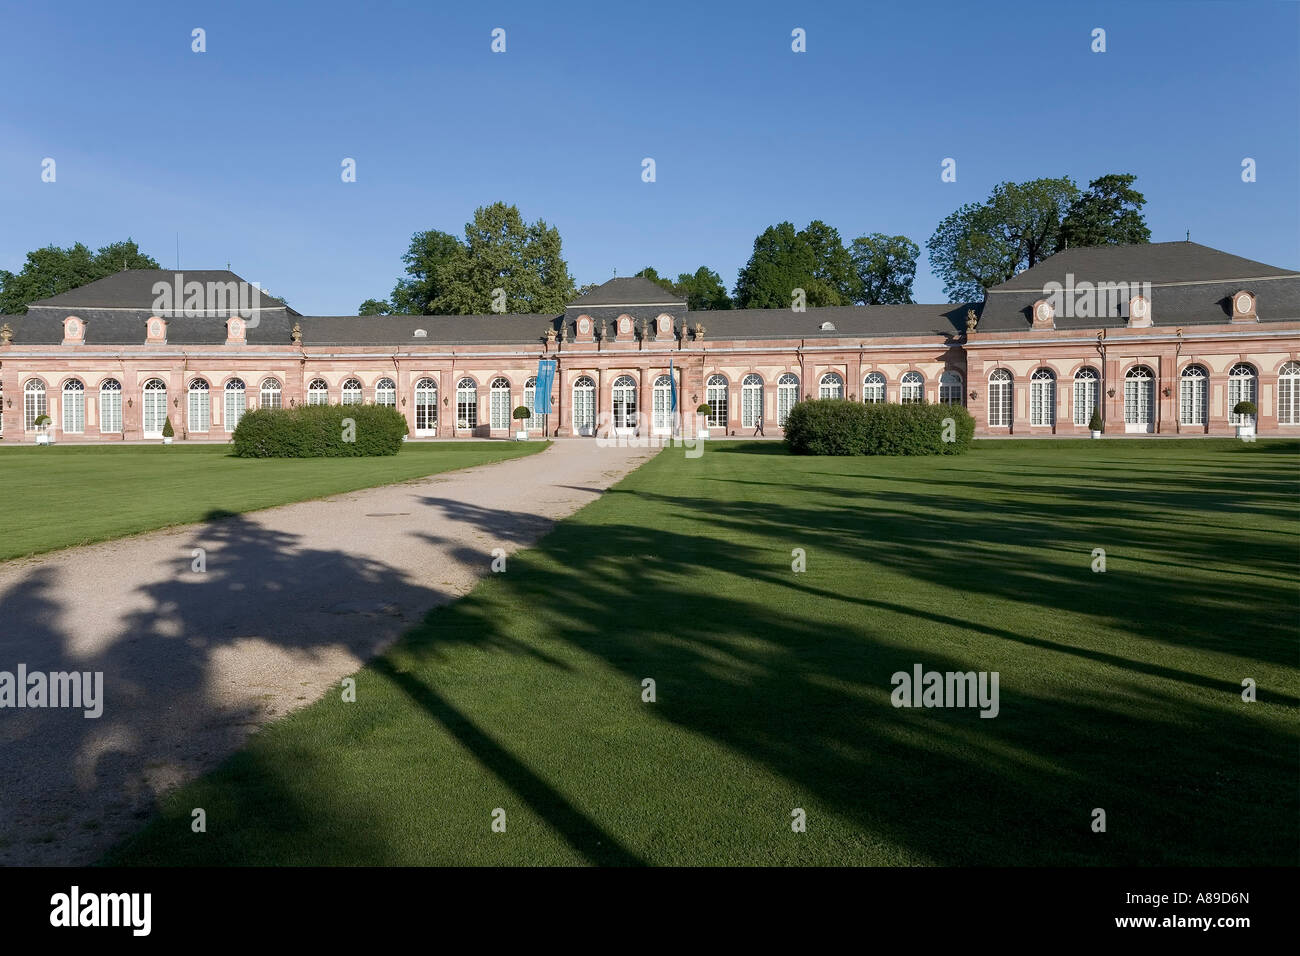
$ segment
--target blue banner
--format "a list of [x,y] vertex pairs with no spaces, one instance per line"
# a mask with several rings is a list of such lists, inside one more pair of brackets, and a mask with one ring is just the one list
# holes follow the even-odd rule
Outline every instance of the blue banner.
[[671,358],[670,359],[669,373],[670,381],[670,412],[676,412],[677,408],[677,386]]
[[539,415],[551,413],[551,397],[557,361],[542,359],[539,363],[535,393],[534,413]]

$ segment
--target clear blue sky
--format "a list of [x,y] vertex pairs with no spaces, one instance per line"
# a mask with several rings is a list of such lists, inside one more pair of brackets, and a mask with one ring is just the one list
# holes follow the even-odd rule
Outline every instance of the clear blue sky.
[[[843,3],[458,4],[454,3],[22,3],[6,0],[0,21],[0,267],[17,271],[30,248],[82,241],[94,247],[131,235],[166,267],[174,266],[177,231],[182,268],[232,268],[311,314],[352,314],[364,298],[388,296],[412,232],[432,227],[459,234],[476,206],[502,199],[559,227],[571,270],[580,284],[652,266],[671,275],[708,264],[732,287],[759,231],[779,221],[827,220],[846,239],[872,231],[905,234],[922,246],[916,300],[945,301],[925,259],[924,243],[944,216],[1002,181],[1068,174],[1080,184],[1108,172],[1136,172],[1154,240],[1192,240],[1280,266],[1300,268],[1300,8],[1295,3]],[[492,28],[507,29],[507,53],[489,52]],[[1107,53],[1089,51],[1093,27],[1107,30]],[[1241,182],[1242,157],[1258,161],[1258,182]],[[190,52],[192,28],[207,30],[207,53]],[[939,181],[944,157],[957,159],[957,183]],[[343,157],[357,160],[357,183],[339,180]],[[794,27],[807,30],[807,53],[789,49]],[[641,159],[657,162],[657,183],[641,182]],[[57,161],[57,183],[39,179],[45,156]]]

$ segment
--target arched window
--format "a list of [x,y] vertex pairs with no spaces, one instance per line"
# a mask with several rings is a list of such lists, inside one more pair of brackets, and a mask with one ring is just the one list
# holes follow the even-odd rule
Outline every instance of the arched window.
[[274,378],[267,378],[262,382],[260,390],[260,400],[259,407],[266,409],[278,409],[282,407],[282,390],[280,382]]
[[575,380],[573,387],[573,400],[572,404],[573,426],[575,433],[582,435],[589,435],[594,433],[595,425],[595,384],[593,379],[584,375]]
[[1205,368],[1199,365],[1188,365],[1180,374],[1179,401],[1180,425],[1205,425],[1207,421],[1208,403],[1208,374]]
[[416,382],[414,396],[415,427],[417,434],[435,434],[437,427],[438,406],[437,385],[434,379],[425,376]]
[[474,379],[467,377],[462,379],[457,383],[456,398],[457,412],[456,427],[463,429],[474,429],[478,426],[477,411],[477,386]]
[[142,391],[142,424],[144,437],[161,437],[168,416],[166,384],[160,379],[154,378],[145,382]]
[[36,430],[36,419],[48,413],[48,407],[45,383],[38,379],[31,379],[24,385],[24,430]]
[[1009,427],[1012,421],[1013,376],[1007,369],[997,369],[990,375],[988,398],[988,424],[993,427]]
[[188,431],[193,432],[209,432],[211,424],[211,403],[209,383],[201,378],[196,378],[189,383],[187,399],[187,409]]
[[239,421],[246,409],[246,392],[245,383],[238,378],[229,380],[225,385],[224,392],[223,425],[226,433],[233,433],[236,429]]
[[724,375],[716,374],[709,377],[706,389],[706,401],[710,408],[707,418],[708,427],[726,428],[728,420],[728,381]]
[[1090,367],[1082,367],[1075,374],[1073,384],[1073,425],[1087,427],[1098,402],[1099,376],[1096,370]]
[[1154,390],[1154,376],[1149,368],[1140,365],[1129,369],[1125,377],[1125,416],[1126,430],[1149,431],[1153,420]]
[[760,375],[753,373],[743,376],[741,388],[742,408],[741,425],[746,428],[755,428],[763,418],[763,381]]
[[523,405],[529,409],[531,413],[529,418],[520,426],[526,430],[539,430],[543,427],[542,418],[537,412],[536,390],[537,380],[536,376],[531,376],[526,379],[523,391]]
[[1278,381],[1278,425],[1300,425],[1300,362],[1289,362],[1280,367]]
[[490,384],[490,427],[494,429],[505,430],[509,428],[511,419],[510,394],[510,383],[505,377],[499,377],[492,380]]
[[949,368],[941,374],[939,380],[939,403],[954,406],[964,405],[963,390],[963,380],[960,373]]
[[1055,425],[1056,382],[1054,373],[1049,369],[1041,367],[1032,372],[1030,383],[1030,426],[1051,426]]
[[375,404],[381,406],[396,407],[396,383],[391,379],[386,377],[381,379],[376,383],[375,390]]
[[64,383],[62,393],[62,432],[76,434],[84,433],[85,427],[85,395],[84,384],[76,379],[71,379]]
[[864,377],[862,396],[864,403],[878,404],[886,401],[886,377],[878,371],[872,371]]
[[362,403],[363,397],[363,388],[361,382],[353,377],[343,382],[341,390],[341,405],[358,405]]
[[1258,376],[1254,367],[1246,363],[1239,363],[1230,368],[1228,383],[1228,400],[1229,424],[1234,425],[1251,424],[1254,420],[1254,416],[1240,415],[1231,412],[1238,402],[1247,401],[1258,404]]
[[777,385],[777,423],[778,427],[784,427],[788,414],[798,400],[799,379],[797,375],[787,372],[779,377]]
[[318,378],[310,381],[307,392],[307,403],[309,406],[318,405],[324,405],[328,404],[328,383],[322,379]]
[[901,377],[900,400],[901,404],[923,404],[924,378],[918,371],[908,371]]
[[107,379],[100,385],[99,418],[99,429],[101,434],[113,434],[122,432],[122,386],[116,379]]
[[823,399],[829,398],[840,399],[844,398],[844,386],[842,378],[836,372],[828,372],[821,377],[819,388],[819,397]]
[[665,374],[657,376],[653,384],[652,393],[652,430],[657,434],[671,434],[672,427],[671,377]]
[[611,390],[613,417],[613,424],[614,428],[631,429],[636,428],[637,404],[637,386],[634,377],[623,375],[614,380]]

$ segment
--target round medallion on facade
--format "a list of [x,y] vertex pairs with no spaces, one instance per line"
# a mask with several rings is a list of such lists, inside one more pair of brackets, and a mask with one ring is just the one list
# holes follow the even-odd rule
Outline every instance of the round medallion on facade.
[[1251,310],[1252,301],[1249,293],[1241,293],[1236,300],[1237,311],[1241,314],[1248,314]]
[[1040,322],[1046,322],[1052,319],[1052,309],[1049,303],[1043,302],[1038,305],[1037,310],[1037,317]]
[[1145,316],[1147,309],[1147,305],[1146,301],[1143,297],[1139,296],[1134,298],[1131,307],[1131,311],[1133,315],[1139,318]]

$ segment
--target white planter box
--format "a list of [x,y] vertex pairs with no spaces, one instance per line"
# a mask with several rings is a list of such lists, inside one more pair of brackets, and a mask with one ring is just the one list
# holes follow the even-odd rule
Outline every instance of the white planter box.
[[697,432],[697,440],[705,440],[710,437],[708,428],[700,428]]
[[54,443],[53,436],[48,433],[37,433],[34,438],[34,443],[38,445],[51,445]]
[[1100,439],[1102,436],[1102,432],[1098,430],[1090,430],[1090,439]]
[[169,445],[173,443],[173,437],[164,437],[162,442],[166,445]]
[[1255,427],[1253,423],[1251,424],[1243,424],[1236,426],[1236,436],[1239,438],[1253,438],[1255,435]]
[[526,430],[521,431],[517,431],[514,438],[518,441],[528,441],[528,434]]

